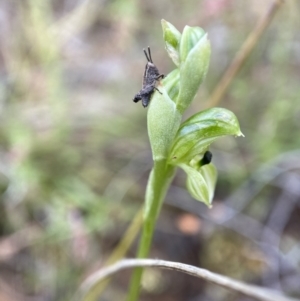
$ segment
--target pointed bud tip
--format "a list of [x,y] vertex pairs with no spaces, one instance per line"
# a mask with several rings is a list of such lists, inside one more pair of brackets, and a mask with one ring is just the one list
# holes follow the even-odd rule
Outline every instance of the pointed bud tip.
[[239,131],[236,136],[237,137],[245,137],[245,135],[240,131]]

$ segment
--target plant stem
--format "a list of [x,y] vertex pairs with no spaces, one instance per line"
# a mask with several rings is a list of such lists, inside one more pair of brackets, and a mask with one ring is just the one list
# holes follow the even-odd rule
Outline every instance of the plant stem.
[[[145,258],[148,256],[151,244],[156,221],[159,214],[160,210],[168,189],[174,176],[176,168],[172,166],[167,164],[166,160],[154,161],[154,166],[150,174],[147,187],[146,194],[145,206],[144,211],[144,217],[142,234],[137,255],[137,258]],[[142,268],[138,268],[134,270],[131,280],[129,294],[126,301],[136,301],[139,295],[140,285],[143,270]]]

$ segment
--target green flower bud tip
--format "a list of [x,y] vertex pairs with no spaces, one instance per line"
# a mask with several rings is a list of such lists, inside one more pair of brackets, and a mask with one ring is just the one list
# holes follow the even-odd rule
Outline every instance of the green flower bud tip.
[[206,34],[204,30],[203,29],[199,27],[195,27],[185,26],[185,27],[183,31],[180,43],[180,51],[179,49],[180,54],[180,58],[181,62],[184,62],[190,52]]
[[179,46],[181,37],[181,33],[170,23],[164,20],[162,20],[163,37],[165,42],[165,47],[168,53],[168,54],[173,61],[178,68],[180,64],[179,50]]
[[205,32],[201,28],[197,27],[193,28],[189,27],[186,27],[181,40],[180,47],[180,58],[181,62],[180,69],[180,91],[179,95],[177,99],[177,107],[180,112],[184,112],[193,100],[199,88],[206,76],[208,69],[210,60],[211,50],[210,43]]

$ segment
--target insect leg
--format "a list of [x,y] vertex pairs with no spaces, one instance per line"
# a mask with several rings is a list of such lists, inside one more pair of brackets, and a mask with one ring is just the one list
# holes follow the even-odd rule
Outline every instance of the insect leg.
[[155,91],[156,90],[161,94],[162,94],[158,88],[154,87]]
[[142,98],[142,104],[145,109],[148,105],[150,101],[150,97],[152,96],[148,95]]
[[163,79],[165,77],[164,74],[162,74],[158,75],[155,79],[156,80]]

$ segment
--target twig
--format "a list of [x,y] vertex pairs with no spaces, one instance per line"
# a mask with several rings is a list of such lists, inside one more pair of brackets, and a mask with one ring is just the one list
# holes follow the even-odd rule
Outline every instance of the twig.
[[159,267],[182,272],[208,281],[226,288],[246,295],[262,301],[294,301],[298,300],[281,295],[280,293],[273,290],[262,288],[254,285],[250,285],[209,271],[204,269],[181,263],[161,260],[153,259],[124,259],[113,265],[102,269],[96,272],[87,278],[81,286],[79,292],[76,296],[76,299],[82,300],[87,293],[92,289],[95,284],[116,273],[124,269],[139,267]]
[[206,105],[208,107],[213,107],[217,105],[220,101],[224,95],[227,89],[243,65],[243,64],[250,54],[256,45],[258,41],[264,32],[271,22],[275,14],[283,2],[283,0],[275,0],[271,5],[265,16],[264,16],[258,22],[256,26],[250,34],[229,66],[222,77],[217,86],[212,93]]

